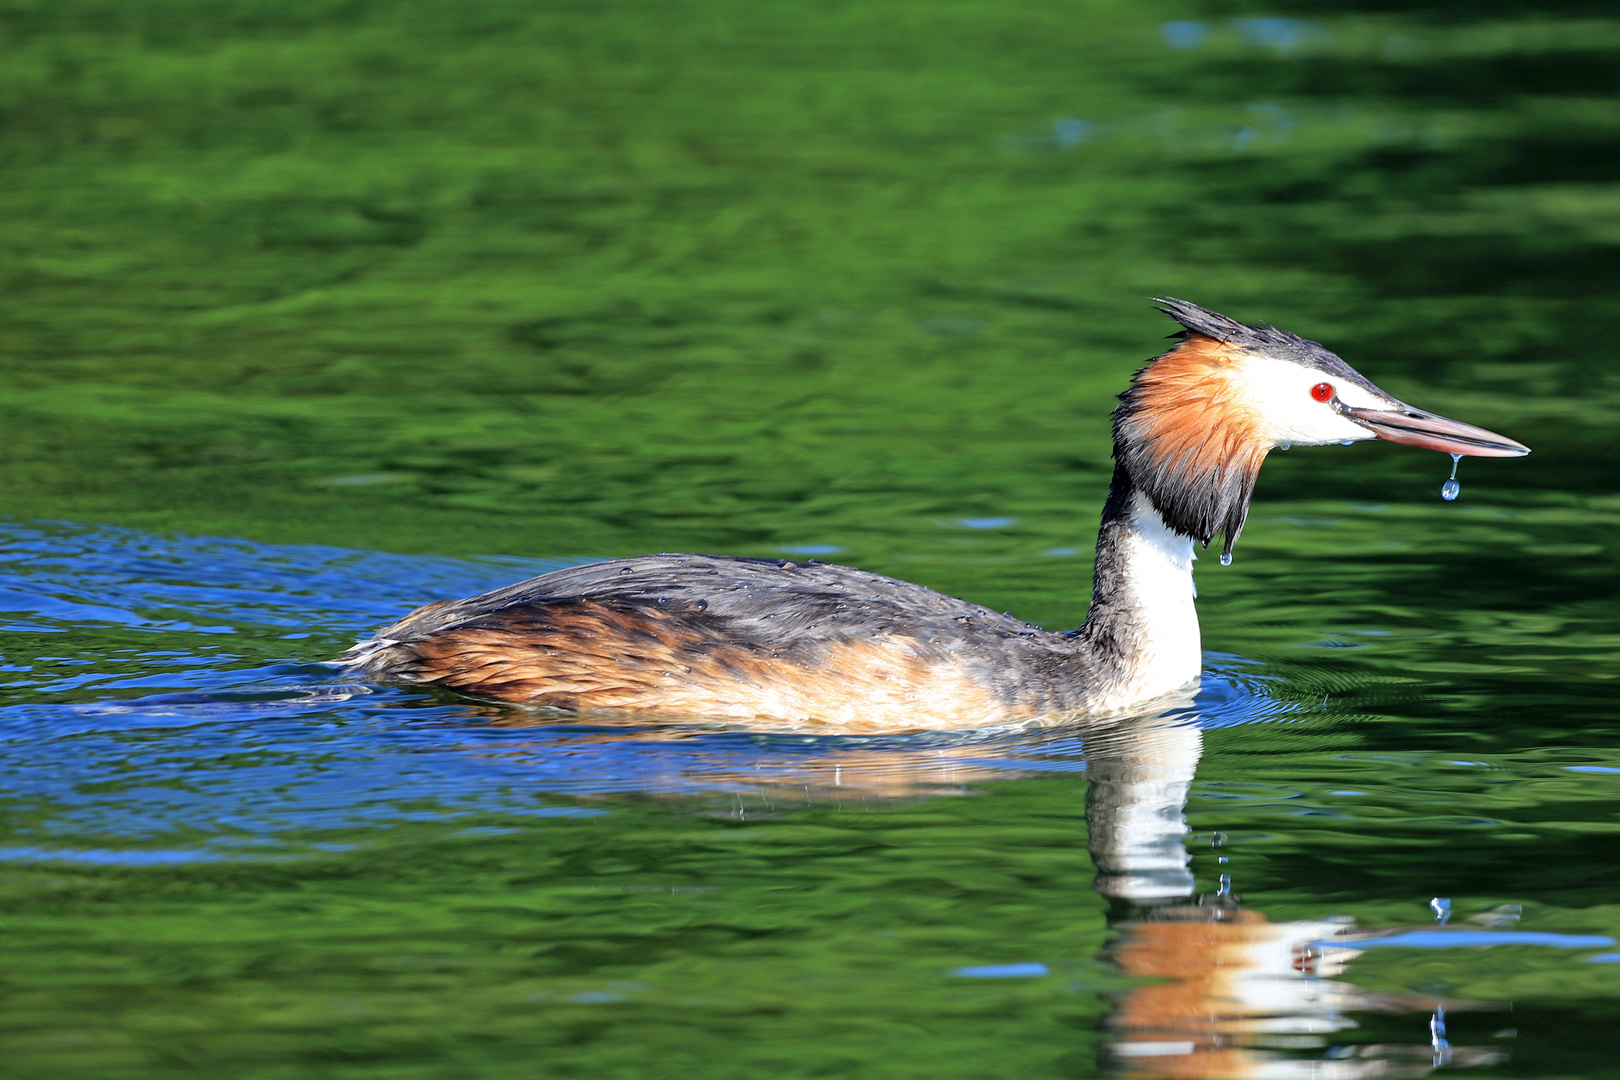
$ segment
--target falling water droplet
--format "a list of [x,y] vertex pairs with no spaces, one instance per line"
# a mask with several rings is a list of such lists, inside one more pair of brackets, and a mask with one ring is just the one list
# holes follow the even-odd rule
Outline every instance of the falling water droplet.
[[1453,1057],[1453,1052],[1450,1044],[1446,1037],[1445,1019],[1443,1006],[1437,1005],[1436,1011],[1431,1018],[1430,1025],[1432,1060],[1436,1068],[1451,1064]]
[[1279,445],[1278,449],[1282,451],[1287,451],[1291,449],[1291,444],[1287,443]]
[[1231,895],[1231,879],[1230,874],[1224,874],[1219,875],[1218,884],[1218,891],[1217,895],[1224,896]]
[[1430,902],[1430,907],[1435,913],[1437,923],[1444,926],[1448,922],[1452,908],[1452,901],[1448,898],[1434,897]]
[[1450,455],[1453,463],[1451,475],[1443,485],[1441,490],[1442,498],[1447,501],[1454,501],[1460,493],[1460,485],[1456,478],[1456,471],[1462,455],[1454,453]]
[[1219,559],[1220,565],[1225,566],[1230,566],[1232,561],[1232,556],[1230,552],[1224,552]]

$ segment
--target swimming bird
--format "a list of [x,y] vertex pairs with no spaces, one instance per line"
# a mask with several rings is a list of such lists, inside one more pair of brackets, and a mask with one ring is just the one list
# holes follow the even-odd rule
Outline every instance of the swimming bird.
[[1242,532],[1259,468],[1272,448],[1381,439],[1461,455],[1511,458],[1530,452],[1526,446],[1493,432],[1412,408],[1380,389],[1322,345],[1270,325],[1247,325],[1185,301],[1159,297],[1160,309],[1179,325],[1174,346],[1136,372],[1113,413],[1114,473],[1100,523],[1090,613],[1079,631],[1053,632],[924,587],[857,569],[818,562],[663,553],[566,568],[469,598],[427,604],[360,642],[335,661],[360,678],[433,685],[478,697],[571,711],[701,717],[804,730],[855,732],[975,727],[1049,717],[1130,715],[1189,692],[1201,674],[1201,646],[1193,580],[1194,547],[1223,535],[1223,562]]

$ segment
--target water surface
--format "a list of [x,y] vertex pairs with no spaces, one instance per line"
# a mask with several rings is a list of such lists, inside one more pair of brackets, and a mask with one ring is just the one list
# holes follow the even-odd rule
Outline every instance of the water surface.
[[[1615,363],[1620,20],[1587,5],[1445,7],[894,4],[389,4],[77,0],[0,6],[0,245],[0,508],[0,1077],[1065,1076],[1608,1076],[1620,974],[1616,566]],[[1463,462],[1459,501],[1441,501],[1445,456],[1364,444],[1274,453],[1233,566],[1198,570],[1208,671],[1194,706],[1142,722],[884,738],[810,738],[688,725],[560,718],[397,687],[353,685],[319,662],[408,608],[586,559],[672,549],[823,558],[894,574],[1060,629],[1083,620],[1113,397],[1170,328],[1144,298],[1172,294],[1320,339],[1402,399],[1525,440],[1530,459]]]

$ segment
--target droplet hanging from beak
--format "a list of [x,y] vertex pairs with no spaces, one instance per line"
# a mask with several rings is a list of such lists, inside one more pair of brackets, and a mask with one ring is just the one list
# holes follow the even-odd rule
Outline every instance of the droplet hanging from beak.
[[1462,455],[1457,453],[1450,454],[1453,463],[1450,477],[1444,483],[1441,489],[1442,498],[1447,501],[1454,501],[1460,493],[1460,485],[1456,478],[1456,472]]

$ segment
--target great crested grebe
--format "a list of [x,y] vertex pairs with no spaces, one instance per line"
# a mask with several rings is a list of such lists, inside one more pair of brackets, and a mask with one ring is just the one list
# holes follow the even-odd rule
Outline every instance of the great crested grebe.
[[1201,645],[1192,578],[1193,548],[1224,532],[1223,560],[1242,531],[1257,473],[1268,451],[1279,445],[1318,445],[1379,438],[1460,455],[1502,457],[1526,455],[1528,448],[1498,434],[1411,408],[1378,388],[1321,345],[1268,325],[1250,326],[1181,300],[1161,297],[1162,311],[1179,324],[1178,344],[1137,372],[1113,414],[1115,469],[1100,523],[1090,614],[1077,632],[1052,632],[923,587],[856,569],[816,562],[664,553],[562,569],[473,597],[427,604],[357,644],[336,661],[358,677],[436,685],[474,696],[569,710],[679,715],[848,732],[959,728],[1054,716],[1124,715],[1189,691],[1201,673]]

